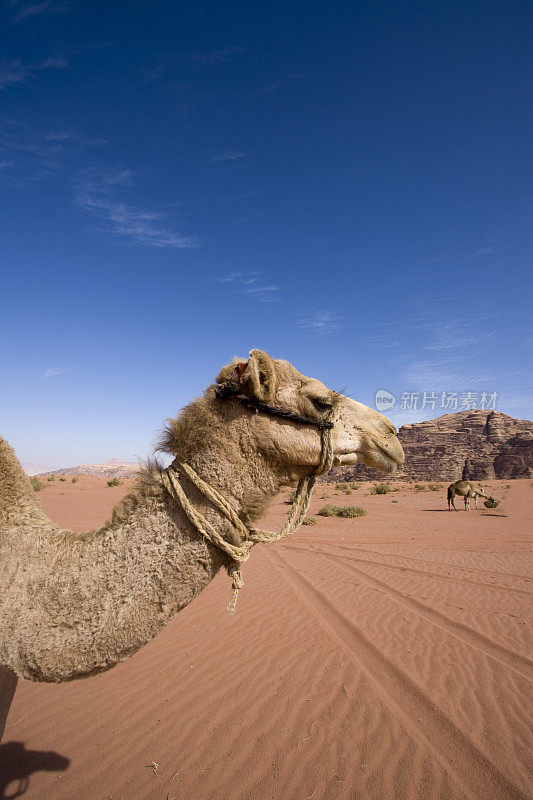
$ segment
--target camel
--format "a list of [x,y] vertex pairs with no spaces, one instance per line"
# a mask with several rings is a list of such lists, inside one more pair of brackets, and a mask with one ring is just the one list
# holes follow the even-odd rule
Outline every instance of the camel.
[[455,495],[464,496],[465,510],[470,511],[470,499],[474,497],[476,510],[478,497],[482,496],[489,499],[482,487],[475,489],[471,483],[461,480],[449,485],[447,492],[448,506],[448,510],[451,511],[451,504],[456,511],[457,511],[454,501]]
[[[173,464],[165,470],[154,460],[141,469],[134,489],[114,508],[110,520],[101,528],[78,533],[59,528],[42,512],[28,479],[7,442],[0,440],[0,692],[7,708],[14,692],[17,677],[35,681],[62,682],[94,675],[124,661],[151,639],[205,588],[222,566],[235,565],[231,555],[254,541],[244,541],[249,525],[260,517],[281,487],[303,482],[316,472],[324,456],[325,431],[329,429],[330,455],[322,469],[360,462],[390,472],[405,458],[394,427],[382,414],[328,388],[318,380],[302,375],[289,361],[274,359],[260,350],[252,350],[248,359],[235,359],[221,370],[214,384],[167,422],[158,449],[175,457]],[[217,546],[198,531],[202,528],[220,533],[222,544]],[[178,482],[183,499],[170,489]]]

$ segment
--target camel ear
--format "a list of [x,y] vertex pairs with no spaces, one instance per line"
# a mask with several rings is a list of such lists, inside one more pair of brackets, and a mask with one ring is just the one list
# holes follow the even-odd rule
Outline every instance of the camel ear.
[[223,384],[234,378],[237,370],[239,377],[247,363],[247,358],[242,358],[234,357],[231,363],[222,368],[216,379],[217,384]]
[[276,392],[276,373],[273,359],[267,354],[261,350],[253,349],[250,353],[247,365],[242,374],[241,380],[241,384],[247,393],[264,403],[269,403],[273,402]]

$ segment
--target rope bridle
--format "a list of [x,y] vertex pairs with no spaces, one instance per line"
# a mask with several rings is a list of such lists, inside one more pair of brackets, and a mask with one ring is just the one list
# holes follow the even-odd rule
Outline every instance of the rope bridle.
[[[286,522],[278,532],[249,528],[244,524],[232,506],[219,491],[202,480],[190,465],[177,459],[162,473],[163,484],[171,496],[178,501],[187,517],[198,532],[230,557],[230,562],[225,568],[232,579],[233,595],[227,609],[230,613],[234,613],[239,589],[243,586],[241,565],[248,560],[252,547],[257,543],[271,543],[292,534],[301,526],[309,507],[311,496],[317,476],[330,470],[333,462],[332,431],[334,424],[331,418],[335,411],[331,411],[327,420],[320,420],[263,403],[240,393],[239,379],[240,375],[238,371],[229,381],[214,388],[218,399],[235,399],[256,412],[278,417],[302,424],[315,426],[321,433],[321,451],[319,463],[309,475],[299,480],[291,510]],[[189,501],[180,482],[180,476],[185,476],[222,514],[232,524],[243,540],[240,545],[234,545],[223,538],[214,527]]]

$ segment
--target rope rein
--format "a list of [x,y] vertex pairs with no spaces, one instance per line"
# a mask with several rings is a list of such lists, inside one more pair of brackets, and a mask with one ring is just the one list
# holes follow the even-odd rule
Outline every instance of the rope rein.
[[[229,556],[230,562],[225,568],[232,579],[233,595],[227,609],[230,614],[235,612],[238,593],[243,585],[241,565],[248,560],[252,547],[257,543],[272,543],[292,534],[300,527],[308,510],[316,477],[330,470],[333,460],[332,434],[333,422],[329,420],[325,422],[270,406],[232,392],[222,396],[238,399],[246,405],[264,413],[289,419],[306,424],[312,424],[320,430],[321,438],[321,451],[319,463],[309,476],[299,479],[291,511],[283,527],[277,532],[246,527],[235,510],[222,494],[203,480],[190,465],[177,459],[161,474],[163,484],[171,496],[179,503],[190,522],[202,536]],[[226,541],[215,528],[190,502],[180,482],[182,474],[188,479],[234,527],[243,540],[239,546]]]

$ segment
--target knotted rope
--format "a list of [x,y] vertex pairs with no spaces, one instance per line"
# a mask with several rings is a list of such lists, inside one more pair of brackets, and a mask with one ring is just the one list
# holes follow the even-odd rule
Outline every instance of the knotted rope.
[[[318,475],[323,474],[331,469],[333,456],[331,429],[333,424],[320,426],[321,442],[321,453],[319,463],[309,476],[299,479],[292,507],[286,522],[278,532],[249,528],[242,522],[235,510],[222,494],[203,480],[190,465],[177,459],[162,473],[163,484],[171,496],[178,501],[187,517],[200,534],[230,557],[230,562],[226,568],[232,580],[233,596],[227,607],[228,612],[234,614],[239,590],[243,585],[241,564],[248,560],[252,548],[255,543],[272,543],[292,534],[301,526],[309,507],[312,492]],[[190,502],[180,482],[180,474],[184,474],[208,500],[227,518],[243,539],[240,545],[235,545],[225,540],[214,527]]]

